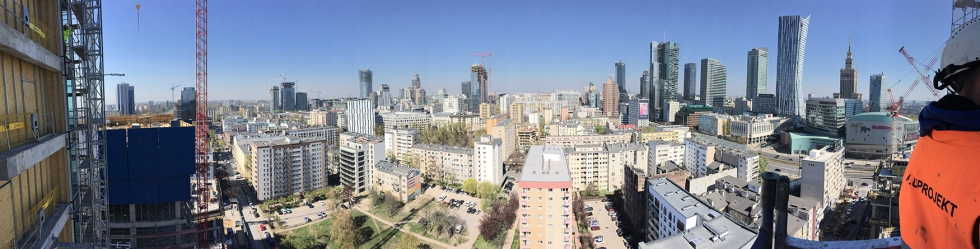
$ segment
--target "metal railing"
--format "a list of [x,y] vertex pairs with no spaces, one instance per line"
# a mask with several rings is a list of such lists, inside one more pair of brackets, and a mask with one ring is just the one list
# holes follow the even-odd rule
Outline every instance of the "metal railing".
[[0,152],[5,152],[31,142],[39,141],[44,136],[54,133],[55,129],[54,125],[53,114],[41,114],[37,116],[37,126],[35,130],[33,116],[37,113],[19,113],[15,114],[0,115]]
[[788,177],[772,172],[765,172],[760,176],[763,180],[761,194],[762,217],[761,224],[757,239],[752,246],[752,249],[793,249],[838,248],[901,249],[903,242],[900,237],[896,237],[880,239],[845,241],[815,241],[789,236],[787,232],[787,214],[790,186],[790,181]]
[[[23,4],[17,2],[13,2],[9,5],[0,2],[0,8],[4,9],[3,16],[3,23],[10,26],[49,50],[55,51],[55,47],[60,46],[60,44],[49,42],[48,32],[50,29],[44,24],[40,14],[31,15],[31,9]],[[36,12],[41,9],[35,9]]]

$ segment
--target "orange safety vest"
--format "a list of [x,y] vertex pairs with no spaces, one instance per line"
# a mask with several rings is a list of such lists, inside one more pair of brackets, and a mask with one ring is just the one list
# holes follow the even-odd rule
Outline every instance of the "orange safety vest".
[[980,248],[980,177],[980,132],[976,131],[933,130],[931,134],[919,138],[903,178],[899,200],[900,226],[903,241],[912,248]]

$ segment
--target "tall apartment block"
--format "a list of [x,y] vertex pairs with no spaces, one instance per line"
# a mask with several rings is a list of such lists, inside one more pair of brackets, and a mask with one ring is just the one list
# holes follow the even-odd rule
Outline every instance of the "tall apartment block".
[[360,134],[370,135],[374,135],[375,117],[375,113],[370,99],[353,99],[347,101],[346,121],[347,125],[347,131]]
[[251,158],[252,171],[250,180],[255,188],[258,200],[267,200],[298,193],[319,189],[326,186],[326,177],[327,173],[325,149],[327,145],[324,139],[288,137],[271,137],[267,139],[257,139],[252,141],[249,147]]
[[474,170],[477,182],[488,182],[496,184],[503,184],[504,178],[502,140],[498,138],[494,138],[489,135],[485,135],[478,138],[474,141]]
[[746,94],[744,98],[751,100],[758,96],[758,95],[767,93],[768,69],[768,48],[764,47],[758,47],[748,51],[747,66]]
[[616,83],[618,84],[619,98],[621,102],[628,100],[628,92],[626,89],[626,67],[624,62],[620,61],[615,63],[616,73]]
[[271,101],[270,106],[270,111],[273,112],[277,111],[282,109],[281,105],[280,94],[280,88],[277,86],[273,86],[270,90],[270,96],[271,94],[270,101]]
[[394,155],[397,160],[402,160],[405,156],[410,154],[411,147],[421,142],[421,133],[413,129],[407,128],[396,128],[394,129],[387,129],[384,133],[384,137],[386,154]]
[[802,91],[803,75],[803,67],[805,48],[810,17],[803,18],[797,15],[792,16],[779,16],[777,67],[776,94],[778,115],[803,117],[805,115],[804,98]]
[[571,209],[572,185],[572,180],[568,171],[569,167],[564,154],[564,148],[560,146],[548,146],[534,145],[529,149],[518,186],[520,190],[519,227],[521,249],[538,248],[568,248],[575,243],[573,233],[577,231]]
[[355,194],[365,192],[368,188],[374,173],[375,164],[385,159],[385,141],[381,138],[375,136],[358,134],[344,133],[340,142],[340,158],[339,163],[341,184],[345,186],[351,186]]
[[281,103],[280,105],[283,110],[288,111],[294,111],[296,107],[296,101],[295,97],[296,91],[295,86],[295,82],[282,82],[281,85],[280,92]]

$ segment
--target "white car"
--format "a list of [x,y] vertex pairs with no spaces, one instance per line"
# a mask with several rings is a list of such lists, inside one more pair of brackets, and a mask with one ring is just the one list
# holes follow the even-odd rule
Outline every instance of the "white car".
[[596,244],[600,244],[603,243],[604,239],[602,235],[595,237],[595,242]]

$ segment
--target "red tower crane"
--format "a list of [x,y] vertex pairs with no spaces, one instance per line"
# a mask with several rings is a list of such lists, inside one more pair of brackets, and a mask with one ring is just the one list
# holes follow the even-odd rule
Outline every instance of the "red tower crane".
[[208,178],[209,168],[207,155],[208,151],[207,98],[207,0],[196,0],[196,81],[196,109],[195,122],[196,170],[196,186],[197,198],[196,207],[197,211],[196,218],[198,233],[198,248],[209,248],[209,219],[208,207],[210,202],[210,190],[208,187]]
[[[935,98],[939,99],[939,92],[929,85],[931,81],[929,76],[925,75],[918,67],[915,61],[906,51],[903,46],[899,51],[906,58],[909,63],[916,71],[920,77],[916,79],[905,93],[896,102],[892,94],[892,90],[888,89],[889,96],[892,114],[897,116],[902,105],[905,99],[919,83],[921,81]],[[938,59],[938,56],[932,58],[929,63],[925,67],[926,72],[931,69]]]

